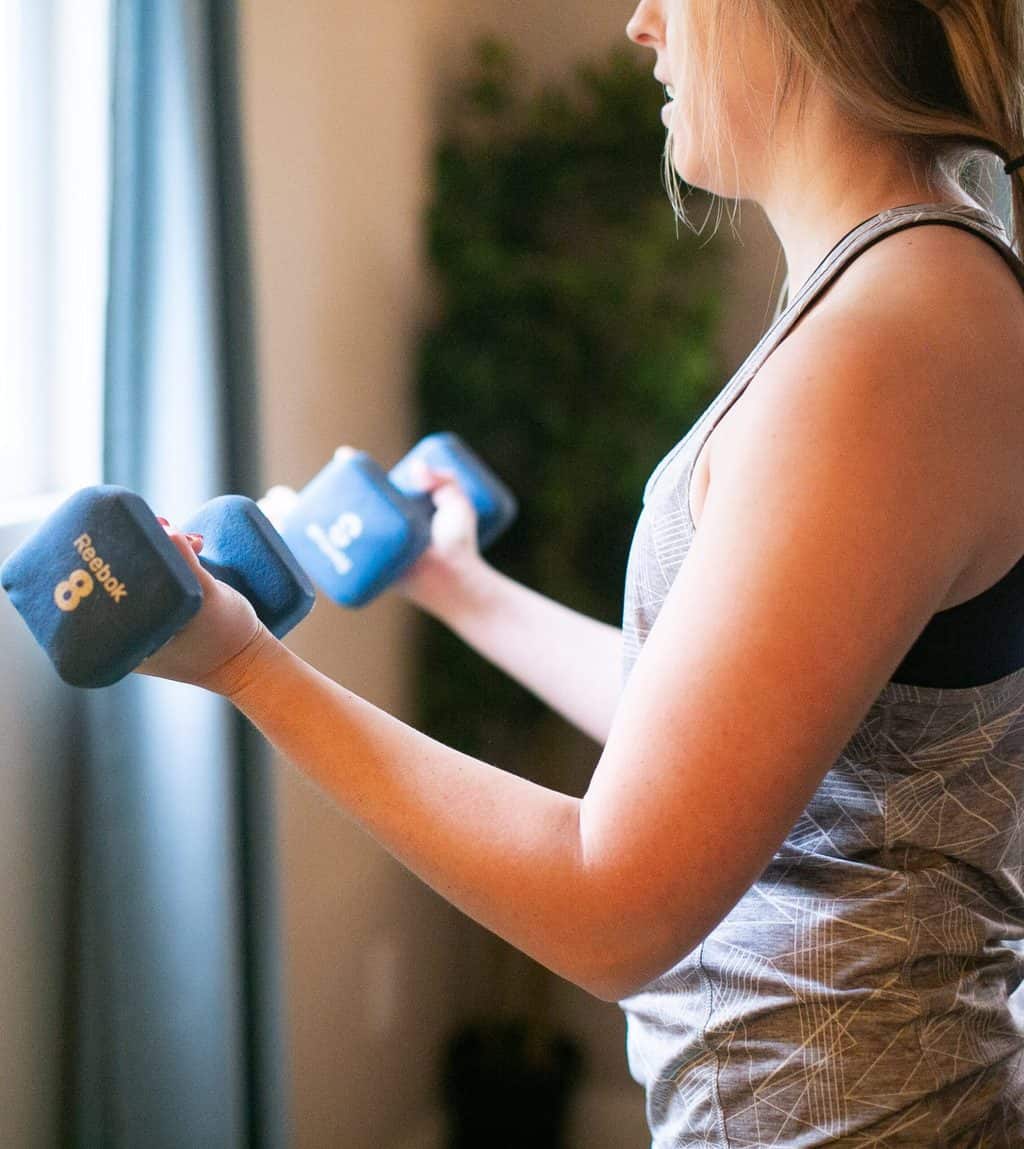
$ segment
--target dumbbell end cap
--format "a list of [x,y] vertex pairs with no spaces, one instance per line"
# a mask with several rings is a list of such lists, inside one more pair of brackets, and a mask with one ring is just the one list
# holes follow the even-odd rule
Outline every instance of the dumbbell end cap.
[[64,681],[76,687],[104,687],[119,681],[181,629],[199,610],[202,598],[197,580],[142,498],[127,489],[110,484],[81,489],[64,502],[9,556],[0,576],[3,588]]
[[185,529],[205,535],[207,544],[199,557],[200,564],[215,577],[231,586],[250,600],[260,620],[280,639],[297,625],[312,610],[315,600],[315,590],[306,573],[268,515],[253,501],[238,495],[225,495],[209,500],[188,522]]

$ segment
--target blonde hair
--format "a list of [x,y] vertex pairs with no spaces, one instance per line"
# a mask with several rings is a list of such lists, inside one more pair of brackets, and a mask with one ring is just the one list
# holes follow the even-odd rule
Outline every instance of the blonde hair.
[[[713,140],[713,169],[722,185],[721,58],[727,22],[756,10],[768,31],[780,78],[766,121],[769,140],[783,105],[796,87],[801,111],[811,85],[822,84],[862,131],[901,142],[909,161],[930,175],[944,174],[962,186],[969,173],[978,180],[970,192],[991,210],[993,205],[984,185],[995,188],[998,180],[1009,179],[1012,190],[1012,243],[1019,256],[1024,252],[1024,167],[1003,177],[1002,165],[1024,152],[1024,0],[686,0],[688,24],[704,95],[703,144]],[[672,160],[673,139],[670,130],[664,154],[664,180],[677,217],[689,225]],[[996,169],[993,154],[1002,161]]]

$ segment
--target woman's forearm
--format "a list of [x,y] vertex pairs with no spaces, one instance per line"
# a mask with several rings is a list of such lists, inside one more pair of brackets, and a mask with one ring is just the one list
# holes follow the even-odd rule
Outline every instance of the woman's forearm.
[[467,566],[457,577],[448,581],[424,607],[474,649],[544,701],[575,726],[603,745],[610,729],[620,693],[622,668],[622,630],[585,616],[522,585],[480,560]]
[[587,871],[581,847],[579,801],[451,749],[391,717],[319,673],[267,634],[260,647],[229,685],[218,686],[278,750],[323,789],[356,822],[410,870],[459,909],[553,971],[603,997],[621,925]]

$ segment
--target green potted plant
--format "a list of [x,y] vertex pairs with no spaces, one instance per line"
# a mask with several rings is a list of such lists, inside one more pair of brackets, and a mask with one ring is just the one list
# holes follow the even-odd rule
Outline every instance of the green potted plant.
[[[437,143],[433,195],[427,218],[427,250],[437,288],[438,312],[419,344],[417,370],[420,430],[456,430],[510,484],[520,498],[520,519],[492,550],[490,559],[509,575],[574,608],[618,624],[626,559],[645,480],[661,456],[683,435],[720,385],[714,344],[718,315],[719,247],[677,225],[659,177],[665,135],[659,117],[661,91],[631,50],[614,50],[604,62],[581,64],[569,80],[524,96],[520,69],[510,47],[490,37],[475,44],[471,74],[458,96],[455,120]],[[453,1149],[555,1149],[563,1144],[568,1098],[583,1069],[577,1043],[548,1022],[546,971],[509,950],[504,975],[529,983],[528,1006],[467,1025],[454,1035],[445,1055],[444,1086]],[[566,725],[439,625],[424,617],[420,624],[419,722],[435,737],[511,769],[534,772]],[[499,1001],[515,998],[508,985],[495,987]]]
[[[719,312],[719,246],[677,225],[660,182],[660,90],[631,51],[615,49],[603,64],[580,64],[572,81],[523,97],[514,53],[494,38],[476,43],[472,71],[457,102],[457,119],[438,141],[434,163],[434,192],[427,216],[427,251],[438,294],[438,316],[421,335],[416,372],[420,429],[458,431],[518,493],[521,518],[492,551],[493,561],[513,577],[610,623],[620,620],[625,561],[644,483],[659,458],[681,437],[720,386],[714,342]],[[432,620],[422,620],[419,712],[426,729],[472,753],[504,751],[542,718],[542,706]]]

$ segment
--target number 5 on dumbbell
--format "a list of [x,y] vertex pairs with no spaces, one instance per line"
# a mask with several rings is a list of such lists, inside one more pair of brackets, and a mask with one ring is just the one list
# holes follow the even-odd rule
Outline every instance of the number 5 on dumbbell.
[[474,505],[478,521],[478,541],[484,550],[513,522],[518,508],[512,492],[455,434],[441,433],[425,437],[387,474],[365,453],[343,448],[301,492],[274,487],[260,504],[313,580],[330,597],[344,606],[359,607],[369,602],[407,570],[429,545],[434,504],[431,496],[418,490],[414,468],[419,459],[435,469],[452,472]]

